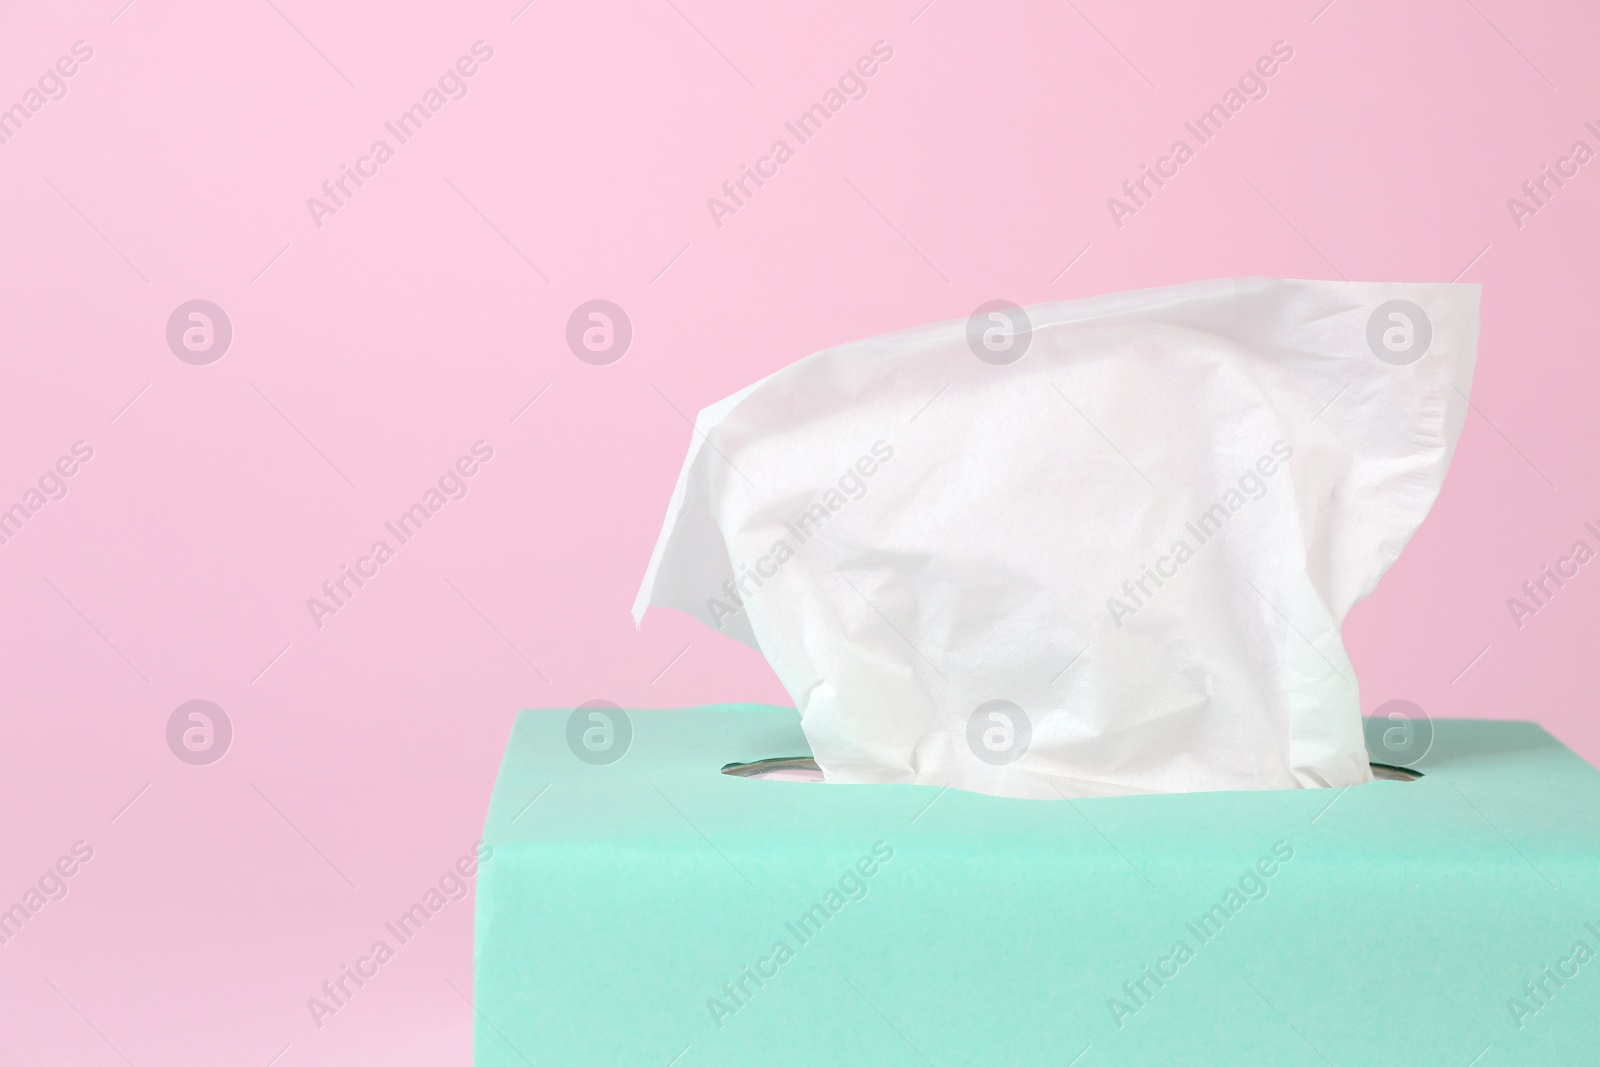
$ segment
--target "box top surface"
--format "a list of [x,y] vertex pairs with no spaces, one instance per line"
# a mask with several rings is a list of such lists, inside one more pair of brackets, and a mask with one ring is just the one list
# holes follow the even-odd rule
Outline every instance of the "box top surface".
[[1425,776],[1416,782],[1378,782],[1350,788],[1171,794],[1066,801],[1009,799],[919,785],[840,785],[749,779],[720,773],[726,764],[809,753],[795,709],[753,705],[722,705],[676,710],[626,712],[626,724],[590,739],[609,748],[597,754],[586,749],[581,735],[597,721],[569,709],[520,712],[497,781],[484,837],[493,845],[631,843],[675,841],[687,832],[726,845],[869,840],[889,827],[928,826],[951,848],[1061,848],[1066,836],[1177,856],[1290,834],[1314,823],[1365,857],[1439,852],[1457,844],[1495,842],[1499,859],[1521,863],[1517,849],[1595,860],[1600,854],[1600,773],[1532,722],[1438,720],[1431,749],[1415,768]]

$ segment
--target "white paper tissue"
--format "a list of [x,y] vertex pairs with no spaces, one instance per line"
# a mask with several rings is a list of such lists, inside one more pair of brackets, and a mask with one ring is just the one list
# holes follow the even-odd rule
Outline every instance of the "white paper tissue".
[[1030,797],[1353,785],[1370,780],[1355,675],[1340,638],[1341,621],[1394,561],[1437,497],[1467,411],[1478,329],[1479,286],[1244,279],[1205,282],[982,314],[818,352],[703,410],[633,613],[637,622],[650,604],[678,609],[762,651],[796,704],[815,756],[830,782],[911,782]]

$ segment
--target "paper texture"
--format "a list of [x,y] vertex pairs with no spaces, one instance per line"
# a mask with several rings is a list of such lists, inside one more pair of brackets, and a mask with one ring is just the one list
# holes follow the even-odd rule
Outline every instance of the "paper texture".
[[1477,340],[1479,286],[1252,280],[1214,281],[1030,307],[1024,313],[933,325],[815,353],[703,411],[635,607],[671,606],[763,652],[797,706],[814,755],[830,782],[917,782],[1027,798],[1352,785],[1370,780],[1355,675],[1340,638],[1341,622],[1396,558],[1437,497],[1466,413]]

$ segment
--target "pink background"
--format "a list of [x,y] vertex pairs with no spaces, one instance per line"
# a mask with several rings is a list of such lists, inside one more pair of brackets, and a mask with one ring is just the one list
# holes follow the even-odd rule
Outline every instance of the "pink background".
[[[1485,285],[1476,403],[1440,502],[1400,562],[1346,626],[1366,708],[1408,697],[1433,715],[1535,719],[1592,761],[1600,758],[1593,702],[1600,564],[1590,564],[1519,630],[1505,602],[1600,520],[1595,425],[1599,161],[1588,164],[1519,228],[1506,201],[1600,122],[1600,8],[1487,0],[1247,2],[1191,6],[1097,0],[1001,7],[962,0],[766,5],[684,0],[317,4],[301,0],[100,0],[0,8],[0,107],[10,106],[80,39],[94,54],[0,149],[5,376],[0,394],[0,507],[10,506],[80,439],[95,455],[0,551],[2,907],[82,839],[95,855],[0,953],[0,1064],[465,1064],[470,1058],[470,899],[449,906],[338,1014],[314,1026],[305,1003],[475,841],[514,710],[608,698],[630,708],[787,699],[757,654],[662,611],[636,633],[628,614],[699,408],[817,348],[969,312],[995,297],[1026,304],[1222,276],[1472,281]],[[495,456],[338,614],[315,626],[305,603],[480,438]],[[1116,227],[1105,203],[1281,39],[1294,59],[1139,212]],[[395,119],[480,39],[494,50],[466,87],[319,229],[305,205]],[[894,58],[736,214],[715,225],[705,201],[758,157],[878,39]],[[581,363],[563,341],[568,314],[594,297],[617,301],[633,321],[633,346],[612,366]],[[179,361],[164,340],[168,315],[195,297],[225,308],[235,335],[223,359],[203,367]],[[196,697],[224,707],[236,734],[221,762],[190,767],[166,747],[168,715]]]

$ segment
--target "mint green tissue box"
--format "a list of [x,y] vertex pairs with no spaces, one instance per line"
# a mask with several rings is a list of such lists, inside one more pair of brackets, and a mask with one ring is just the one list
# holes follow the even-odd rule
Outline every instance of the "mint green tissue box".
[[726,776],[722,766],[809,752],[794,709],[733,705],[668,711],[525,710],[517,718],[488,812],[476,907],[474,1017],[477,1067],[544,1065],[1073,1065],[1131,1064],[1448,1065],[1600,1064],[1600,774],[1532,723],[1438,720],[1421,779],[1340,789],[1158,795],[1075,801],[1013,800],[922,786],[812,784]]

